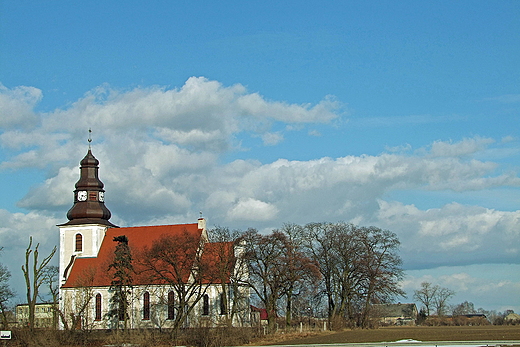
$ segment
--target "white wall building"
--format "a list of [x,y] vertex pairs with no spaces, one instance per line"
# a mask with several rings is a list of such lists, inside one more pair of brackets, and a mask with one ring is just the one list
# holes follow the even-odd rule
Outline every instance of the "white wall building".
[[[111,213],[105,206],[103,183],[98,178],[99,161],[89,151],[80,164],[80,178],[74,189],[74,204],[67,214],[69,221],[60,225],[60,309],[68,320],[65,325],[70,328],[110,329],[124,326],[128,328],[171,328],[176,324],[180,327],[232,325],[237,326],[250,326],[249,297],[249,288],[239,285],[247,272],[241,260],[241,248],[230,242],[209,243],[205,221],[202,217],[196,223],[186,224],[119,228],[110,222]],[[124,285],[128,303],[127,314],[120,317],[109,312],[116,310],[115,303],[111,299],[116,291],[113,262],[117,244],[114,239],[121,236],[125,238],[133,259],[130,282]],[[168,260],[163,256],[170,251]],[[180,323],[178,317],[184,317]]]

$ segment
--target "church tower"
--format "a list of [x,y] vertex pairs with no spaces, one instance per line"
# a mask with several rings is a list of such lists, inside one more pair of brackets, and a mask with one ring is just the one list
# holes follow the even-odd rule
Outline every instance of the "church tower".
[[75,186],[74,195],[74,203],[67,214],[68,222],[57,226],[60,228],[60,278],[63,284],[68,276],[68,272],[77,257],[96,257],[97,255],[107,228],[114,227],[118,228],[109,221],[111,214],[107,207],[105,206],[104,185],[100,180],[98,176],[99,166],[99,161],[94,157],[89,146],[87,154],[80,162],[80,177]]

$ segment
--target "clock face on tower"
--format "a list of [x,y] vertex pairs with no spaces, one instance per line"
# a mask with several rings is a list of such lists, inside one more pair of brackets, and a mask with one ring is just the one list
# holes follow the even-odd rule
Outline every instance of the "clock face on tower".
[[99,201],[102,202],[104,202],[104,192],[100,191],[98,197],[99,197]]
[[77,194],[77,200],[80,201],[86,201],[87,197],[87,192],[85,191],[78,191]]

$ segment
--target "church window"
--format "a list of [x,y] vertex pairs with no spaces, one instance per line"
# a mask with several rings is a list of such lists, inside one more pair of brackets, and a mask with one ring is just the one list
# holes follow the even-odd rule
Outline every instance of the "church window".
[[150,318],[150,296],[149,292],[145,292],[143,296],[143,320],[149,320]]
[[208,294],[204,294],[203,296],[203,300],[202,315],[209,315],[209,298]]
[[221,315],[225,315],[227,314],[227,310],[225,298],[225,294],[223,293],[221,293],[220,296],[220,313]]
[[101,315],[102,309],[101,294],[97,293],[95,297],[95,319],[96,321],[100,321],[101,319]]
[[75,251],[77,252],[81,252],[82,250],[82,235],[78,233],[75,237]]
[[167,310],[168,309],[167,315],[167,319],[169,320],[173,320],[175,315],[174,306],[174,293],[175,292],[171,291],[168,294]]

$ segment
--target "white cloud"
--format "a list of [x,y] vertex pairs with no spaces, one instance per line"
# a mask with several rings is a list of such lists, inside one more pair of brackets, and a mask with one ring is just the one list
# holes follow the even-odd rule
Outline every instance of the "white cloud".
[[459,142],[455,143],[440,141],[436,141],[432,144],[431,149],[431,155],[435,157],[458,157],[470,155],[482,150],[490,144],[494,143],[495,141],[489,138],[485,138],[475,137],[476,138],[465,139]]
[[0,128],[8,129],[11,128],[18,128],[18,127],[27,129],[32,128],[38,124],[39,118],[34,112],[34,108],[42,98],[42,92],[38,88],[22,86],[9,89],[0,83]]
[[284,139],[283,135],[279,132],[276,132],[272,133],[266,133],[262,135],[262,138],[264,145],[268,146],[272,146],[276,145],[284,140]]
[[[119,225],[184,222],[191,218],[196,219],[201,209],[212,223],[240,228],[255,227],[262,229],[277,228],[284,222],[343,221],[380,226],[395,231],[402,241],[402,255],[408,268],[428,267],[446,263],[498,261],[518,262],[520,212],[481,206],[469,206],[466,202],[448,201],[427,210],[389,197],[394,192],[419,192],[428,199],[435,193],[451,192],[455,196],[469,192],[489,193],[520,186],[518,173],[510,169],[506,172],[492,156],[504,146],[515,147],[514,141],[505,144],[488,138],[476,137],[454,142],[435,141],[432,145],[414,150],[407,144],[378,155],[352,155],[336,158],[325,157],[304,161],[281,159],[268,163],[252,160],[225,161],[228,154],[239,151],[238,135],[262,138],[264,145],[277,145],[288,131],[309,131],[301,124],[329,122],[337,117],[338,106],[333,99],[327,98],[317,105],[298,105],[266,100],[258,93],[248,93],[245,87],[239,84],[227,87],[216,81],[192,77],[179,90],[154,87],[120,91],[101,85],[67,108],[46,114],[40,126],[33,129],[8,130],[0,135],[0,141],[17,153],[0,164],[3,169],[39,168],[46,171],[46,180],[31,189],[19,203],[20,207],[50,215],[60,210],[63,219],[72,202],[72,192],[79,175],[78,164],[86,151],[86,129],[94,123],[93,153],[100,161],[100,178],[105,183],[107,205]],[[272,128],[270,123],[284,123]],[[481,160],[484,152],[488,161]]]
[[237,202],[236,205],[231,208],[228,213],[228,219],[231,221],[237,220],[250,221],[266,221],[271,220],[275,217],[278,212],[277,208],[270,204],[256,199],[249,198],[247,199],[242,199]]

